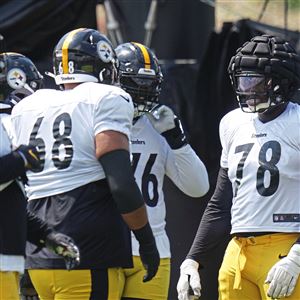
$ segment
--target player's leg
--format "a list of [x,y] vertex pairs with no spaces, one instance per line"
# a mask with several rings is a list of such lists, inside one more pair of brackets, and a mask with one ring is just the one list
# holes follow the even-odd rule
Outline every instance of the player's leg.
[[246,242],[240,242],[233,238],[228,245],[223,260],[222,265],[219,271],[219,300],[253,300],[253,299],[257,300],[261,299],[259,288],[248,278],[247,273],[248,269],[247,264],[252,263],[246,260],[245,251]]
[[160,259],[160,265],[158,271],[156,275],[152,280],[145,283],[142,281],[145,274],[145,270],[142,264],[141,260],[139,256],[133,256],[134,265],[134,269],[125,269],[125,273],[126,279],[125,286],[122,298],[124,300],[135,299],[147,299],[164,300],[168,299],[168,294],[170,278],[170,258],[164,258]]
[[41,300],[48,300],[52,299],[59,300],[78,300],[101,299],[116,300],[121,298],[124,285],[124,277],[122,276],[120,268],[110,268],[112,269],[82,270],[74,270],[70,271],[64,270],[30,270],[29,273],[33,283],[38,293]]
[[1,271],[0,274],[0,299],[15,300],[19,300],[19,283],[18,285],[19,279],[19,273],[17,272],[7,272]]
[[[269,285],[264,283],[268,273],[272,267],[281,259],[287,255],[294,242],[299,238],[299,234],[288,234],[284,233],[282,234],[274,234],[269,236],[269,239],[264,246],[264,256],[263,262],[260,269],[261,275],[260,273],[259,280],[260,278],[258,285],[260,286],[262,298],[263,300],[272,299],[266,295],[269,287]],[[299,278],[297,284],[292,294],[287,298],[290,300],[300,300],[300,282]]]

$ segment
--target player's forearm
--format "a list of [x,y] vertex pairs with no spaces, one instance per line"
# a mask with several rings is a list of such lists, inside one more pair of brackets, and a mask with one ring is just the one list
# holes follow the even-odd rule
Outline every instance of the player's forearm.
[[0,157],[0,184],[3,183],[7,182],[25,174],[25,170],[23,158],[22,160],[21,156],[20,156],[13,152],[10,153],[4,156]]
[[230,216],[224,213],[223,215],[213,217],[213,213],[208,209],[203,216],[197,232],[192,245],[187,256],[187,258],[193,259],[199,263],[202,261],[204,256],[208,254],[220,244],[227,240],[229,241],[230,237],[231,224],[230,223]]
[[200,263],[202,256],[208,253],[220,243],[229,238],[231,227],[231,217],[232,195],[232,191],[231,182],[229,181],[226,169],[221,168],[218,175],[217,185],[216,186],[215,191],[206,208],[201,221],[196,235],[191,248],[186,258],[190,258]]
[[120,213],[130,229],[132,230],[139,243],[145,245],[155,243],[155,240],[149,223],[143,198],[141,193],[135,181],[129,157],[129,152],[125,150],[115,150],[100,157],[99,160],[103,168],[114,200]]
[[123,214],[122,215],[123,218],[126,223],[131,230],[136,230],[141,228],[145,226],[147,223],[148,222],[146,209],[145,205],[144,205],[139,208],[131,212]]
[[41,244],[41,240],[45,240],[47,235],[53,230],[50,226],[38,217],[31,212],[27,210],[27,240],[32,243],[38,246],[42,245]]
[[129,152],[125,150],[115,150],[100,157],[99,160],[103,168],[114,200],[120,213],[128,225],[130,229],[136,229],[145,225],[148,221],[147,215],[142,195],[135,181],[129,157]]
[[186,145],[181,148],[176,150],[172,150],[172,158],[171,165],[168,165],[167,170],[167,175],[181,191],[191,197],[202,197],[208,192],[209,188],[209,180],[207,170],[203,163],[191,147],[190,145]]

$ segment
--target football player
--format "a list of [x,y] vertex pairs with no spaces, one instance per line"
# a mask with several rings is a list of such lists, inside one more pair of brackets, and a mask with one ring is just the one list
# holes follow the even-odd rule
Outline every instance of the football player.
[[65,235],[56,232],[44,222],[43,222],[30,212],[26,212],[26,201],[20,181],[16,179],[20,177],[26,179],[25,171],[34,171],[40,167],[40,159],[36,148],[31,145],[21,145],[17,148],[13,149],[12,142],[12,138],[9,113],[13,105],[24,96],[41,87],[42,82],[42,78],[37,69],[30,59],[20,54],[8,52],[0,54],[0,200],[0,216],[1,222],[0,229],[1,233],[0,238],[0,298],[16,300],[19,299],[18,275],[24,273],[25,251],[26,238],[40,248],[45,246],[50,250],[64,257],[70,268],[74,261],[73,253],[79,260],[79,253],[72,239]]
[[28,209],[50,223],[56,229],[71,236],[79,246],[81,253],[81,262],[76,270],[68,272],[61,258],[44,249],[37,253],[35,245],[28,244],[26,265],[34,285],[41,299],[120,299],[124,283],[120,277],[121,268],[132,266],[130,228],[139,242],[139,252],[142,258],[144,268],[143,281],[149,281],[155,276],[159,263],[159,256],[154,237],[147,218],[146,210],[142,196],[134,179],[129,156],[129,139],[133,115],[133,105],[130,95],[119,88],[112,86],[117,77],[118,60],[109,40],[94,29],[79,28],[64,35],[57,44],[53,53],[55,80],[62,90],[41,89],[15,106],[12,112],[12,120],[17,144],[29,143],[36,146],[40,154],[41,167],[28,174],[29,184],[26,189],[29,200]]
[[134,268],[124,270],[125,284],[123,299],[167,299],[170,279],[170,261],[171,257],[169,241],[165,228],[166,224],[166,210],[163,189],[164,175],[168,176],[179,189],[191,197],[200,197],[206,194],[209,188],[208,175],[204,165],[188,143],[179,119],[174,114],[171,108],[164,105],[159,105],[158,98],[161,88],[163,77],[157,58],[149,48],[139,43],[125,43],[118,46],[116,50],[120,65],[119,76],[119,85],[131,95],[135,109],[134,122],[131,137],[131,145],[134,174],[145,200],[150,223],[157,243],[160,256],[160,264],[157,275],[151,282],[142,283],[141,279],[143,274],[142,262],[138,249],[138,243],[134,235],[132,235],[133,256]]
[[[299,136],[300,116],[300,108],[298,104],[290,102],[294,93],[300,86],[299,56],[288,42],[278,37],[267,35],[261,35],[253,38],[242,46],[231,59],[228,70],[240,107],[226,114],[220,122],[220,137],[222,145],[221,166],[215,194],[215,203],[221,202],[224,194],[226,203],[228,195],[232,194],[231,223],[231,233],[233,237],[227,248],[219,274],[219,299],[225,300],[252,299],[275,299],[287,297],[295,300],[300,298],[300,284],[298,279],[300,272],[300,156],[300,140]],[[188,257],[181,265],[181,274],[177,287],[179,300],[188,299],[189,280],[194,293],[199,295],[201,287],[198,273],[197,248],[202,249],[201,244],[210,231],[203,232],[203,227],[199,229]],[[229,203],[226,210],[220,209],[218,224],[223,220],[226,224],[230,216]]]

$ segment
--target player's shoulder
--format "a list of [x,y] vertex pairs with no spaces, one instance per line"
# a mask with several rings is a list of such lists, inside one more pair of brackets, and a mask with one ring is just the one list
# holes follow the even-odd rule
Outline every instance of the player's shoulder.
[[117,86],[91,82],[87,82],[79,85],[74,89],[75,91],[89,96],[91,100],[99,101],[103,98],[114,98],[112,97],[118,98],[120,97],[125,100],[129,103],[131,103],[131,96],[119,87]]
[[284,117],[287,119],[292,120],[298,122],[300,121],[300,105],[297,103],[289,102],[286,110],[286,114],[284,114]]
[[244,112],[239,108],[237,108],[225,114],[222,118],[220,122],[220,127],[225,127],[223,128],[239,126],[241,124],[248,121],[251,116],[250,115],[250,114]]
[[53,101],[56,97],[57,96],[53,95],[61,91],[50,89],[41,89],[39,90],[38,90],[32,94],[24,98],[19,102],[15,105],[12,111],[12,114],[19,114],[25,111],[30,110],[34,110],[41,106],[45,107],[46,103]]

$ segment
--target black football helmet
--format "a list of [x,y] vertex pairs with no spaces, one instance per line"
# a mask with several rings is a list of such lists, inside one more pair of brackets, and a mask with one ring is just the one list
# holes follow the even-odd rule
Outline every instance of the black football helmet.
[[31,60],[25,56],[21,54],[12,52],[5,52],[0,54],[0,101],[4,106],[3,102],[11,106],[22,99],[32,93],[38,89],[42,88],[43,84],[43,77],[38,70]]
[[123,89],[131,95],[135,108],[135,118],[146,112],[150,111],[158,102],[158,97],[160,93],[163,76],[157,59],[153,52],[147,47],[141,44],[131,42],[119,45],[116,49],[116,53],[119,61],[119,83],[122,89]]
[[53,66],[56,84],[59,85],[67,83],[96,82],[111,84],[117,79],[117,73],[118,61],[114,50],[110,42],[107,37],[99,33],[97,30],[84,28],[80,28],[69,32],[62,37],[56,46],[53,53]]
[[299,56],[291,45],[287,42],[278,37],[270,35],[262,35],[253,38],[236,51],[236,55],[231,58],[228,69],[232,84],[236,94],[241,109],[246,112],[257,112],[262,113],[279,104],[289,101],[300,85],[300,71],[299,67],[300,61]]

